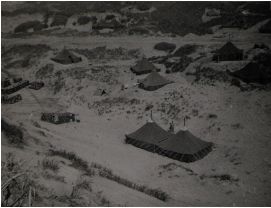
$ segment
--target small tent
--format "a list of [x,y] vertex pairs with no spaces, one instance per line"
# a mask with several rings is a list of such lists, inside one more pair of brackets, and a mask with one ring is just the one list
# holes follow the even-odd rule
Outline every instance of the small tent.
[[173,135],[167,139],[158,144],[159,150],[162,150],[158,153],[160,154],[167,157],[178,160],[182,162],[193,162],[201,159],[207,155],[211,150],[212,152],[212,147],[213,143],[204,141],[198,138],[188,131],[189,130],[184,131],[180,130],[177,134]]
[[266,24],[262,25],[259,30],[259,33],[271,33],[271,20],[269,20]]
[[261,83],[263,84],[271,82],[271,77],[264,68],[266,68],[265,67],[255,62],[251,62],[246,65],[246,66],[239,70],[231,73],[232,75],[242,79],[244,82],[249,83],[253,82],[257,83]]
[[213,60],[216,61],[228,61],[243,60],[243,50],[239,49],[231,42],[227,42],[223,47],[216,51],[213,57]]
[[123,27],[124,26],[120,23],[115,19],[114,19],[109,22],[103,19],[101,20],[96,24],[95,23],[92,27],[92,29],[98,29],[98,30],[107,28],[110,29],[115,29]]
[[66,49],[63,49],[56,57],[51,59],[52,60],[58,63],[64,64],[68,64],[77,63],[82,61],[81,57],[78,57],[73,54]]
[[154,69],[158,70],[156,71],[161,71],[155,67],[147,58],[143,57],[136,65],[130,68],[132,72],[136,74],[136,75],[140,75],[149,73]]
[[148,91],[153,91],[158,89],[170,83],[172,83],[171,82],[167,80],[159,74],[156,70],[152,70],[152,71],[146,78],[141,81],[140,82],[139,87]]
[[139,148],[144,149],[151,152],[159,152],[157,144],[165,139],[169,138],[171,134],[166,131],[154,122],[153,121],[149,121],[135,132],[128,135],[126,135],[126,143],[131,144]]
[[94,96],[103,96],[101,95],[106,94],[106,91],[102,89],[97,89],[94,94]]

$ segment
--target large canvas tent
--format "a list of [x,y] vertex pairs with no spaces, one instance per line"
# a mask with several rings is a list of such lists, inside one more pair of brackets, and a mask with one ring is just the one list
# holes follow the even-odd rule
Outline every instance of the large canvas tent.
[[264,66],[261,65],[255,62],[251,62],[246,65],[246,66],[239,70],[231,73],[232,75],[242,79],[244,82],[251,83],[249,82],[261,83],[263,84],[271,82],[271,76],[268,74],[267,73],[265,69],[264,71]]
[[126,135],[126,143],[131,144],[139,148],[144,149],[151,152],[155,152],[159,151],[158,148],[157,144],[165,139],[169,138],[171,135],[154,122],[153,121],[149,121],[135,132],[128,135]]
[[160,71],[160,69],[157,69],[147,58],[143,57],[136,65],[130,68],[132,72],[136,74],[136,75],[140,75],[149,73],[153,70],[155,69],[156,71]]
[[159,154],[166,156],[170,158],[178,160],[182,162],[193,162],[201,159],[207,155],[212,149],[213,142],[207,142],[200,139],[195,136],[187,130],[185,131],[179,131],[177,134],[173,135],[168,139],[163,141],[158,145],[160,150]]
[[110,29],[114,29],[123,27],[123,25],[119,23],[116,19],[113,19],[113,20],[109,22],[103,19],[101,20],[96,24],[95,23],[92,27],[92,29],[98,29],[98,30],[107,28]]
[[212,149],[213,143],[204,141],[198,138],[188,131],[179,131],[176,135],[166,131],[154,122],[150,121],[133,133],[126,135],[126,143],[134,145],[136,147],[155,153],[183,162],[187,162],[187,163],[196,161],[201,159],[207,155]]
[[144,79],[140,81],[139,87],[148,91],[153,91],[158,89],[172,82],[167,80],[159,74],[156,70],[152,70],[152,72]]
[[78,57],[73,54],[66,49],[64,49],[54,58],[52,58],[52,60],[58,63],[64,64],[68,64],[77,63],[81,61],[82,61],[81,57]]
[[271,20],[269,20],[266,24],[262,25],[259,30],[260,33],[271,33]]
[[243,50],[239,49],[231,42],[227,42],[223,47],[216,51],[213,57],[213,60],[216,61],[228,61],[243,60]]

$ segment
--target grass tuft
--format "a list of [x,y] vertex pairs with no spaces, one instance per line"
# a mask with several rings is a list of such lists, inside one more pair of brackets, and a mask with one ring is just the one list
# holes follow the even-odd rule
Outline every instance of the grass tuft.
[[56,172],[58,171],[60,167],[59,166],[59,162],[54,160],[50,160],[46,158],[44,158],[42,162],[42,166],[44,170],[47,169],[49,169],[55,172]]
[[25,143],[23,132],[20,128],[14,125],[12,125],[8,123],[3,119],[1,119],[1,132],[3,132],[7,138],[9,144],[10,144],[18,148],[23,148],[23,147]]
[[56,150],[50,149],[48,153],[49,156],[59,156],[69,160],[72,162],[71,166],[77,169],[84,171],[90,176],[95,175],[94,171],[92,170],[88,167],[88,163],[81,158],[77,156],[76,156],[74,152],[69,152],[65,150]]

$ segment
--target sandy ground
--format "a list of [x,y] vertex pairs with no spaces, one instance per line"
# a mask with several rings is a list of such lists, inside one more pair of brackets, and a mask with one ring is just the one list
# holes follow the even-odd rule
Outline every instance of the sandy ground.
[[[271,170],[271,155],[270,151],[271,143],[271,109],[269,92],[257,90],[242,92],[237,88],[228,84],[216,82],[216,86],[191,84],[191,79],[183,73],[165,75],[164,68],[161,73],[166,78],[175,82],[153,92],[149,92],[130,86],[138,79],[144,78],[145,74],[137,77],[130,72],[129,67],[135,64],[135,60],[119,61],[109,61],[102,65],[109,65],[120,72],[117,76],[118,84],[108,86],[104,83],[91,82],[83,79],[80,84],[85,87],[74,95],[79,97],[84,95],[84,101],[77,105],[71,101],[73,94],[64,90],[54,96],[47,86],[38,91],[27,89],[20,90],[23,100],[13,105],[2,105],[1,109],[2,117],[16,124],[22,123],[22,127],[26,129],[29,135],[38,139],[41,144],[49,144],[57,148],[74,152],[90,164],[94,162],[102,165],[112,170],[115,174],[141,185],[146,185],[151,188],[158,188],[169,194],[170,198],[169,202],[163,202],[140,192],[133,190],[109,180],[96,176],[92,179],[95,183],[92,189],[96,192],[101,191],[111,201],[122,206],[270,206],[271,182],[270,178]],[[188,164],[175,161],[165,157],[147,152],[124,143],[125,134],[134,132],[143,125],[150,117],[150,111],[145,111],[146,104],[154,104],[153,111],[153,117],[157,124],[167,130],[170,122],[174,120],[176,132],[182,128],[184,116],[189,116],[186,122],[189,131],[204,140],[214,142],[215,149],[202,160]],[[165,54],[152,49],[157,42],[169,42],[174,43],[179,47],[184,44],[193,43],[206,46],[202,49],[208,53],[215,47],[223,45],[232,31],[224,29],[215,34],[198,37],[119,37],[105,38],[101,37],[75,38],[41,37],[30,39],[2,39],[2,45],[45,43],[55,49],[61,50],[64,46],[71,48],[86,48],[91,49],[101,45],[112,49],[120,47],[130,49],[141,48],[141,53],[149,57]],[[270,36],[238,30],[234,30],[235,35],[234,42],[238,42],[238,47],[247,50],[257,43],[264,42],[271,47]],[[70,111],[78,114],[79,122],[56,125],[40,121],[40,114],[45,111],[50,112]],[[108,106],[102,102],[105,98],[112,98],[124,97],[129,100],[136,99],[140,100],[140,104],[131,104],[119,103]],[[43,150],[42,146],[31,144],[23,150],[16,150],[16,154],[26,159],[32,157],[31,152]],[[175,119],[168,114],[157,110],[163,102],[169,110],[171,104],[179,107],[180,111]],[[103,85],[110,89],[110,93],[102,97],[92,96],[98,85]],[[33,68],[22,72],[10,68],[9,72],[34,78],[33,73],[38,69]],[[74,183],[79,173],[63,170],[70,184]],[[237,180],[229,181],[223,181],[210,176],[228,174]],[[6,153],[15,149],[2,144],[1,153],[3,159]],[[64,192],[60,185],[49,185],[58,193]],[[112,110],[110,112],[98,115],[98,109]],[[121,91],[120,84],[130,84],[128,89]],[[168,92],[174,92],[182,93],[183,99],[178,94],[175,98]],[[40,62],[40,65],[48,63],[50,56]],[[208,114],[216,114],[217,118],[209,119]],[[192,116],[192,109],[198,110],[198,115]],[[167,169],[160,166],[176,163]],[[224,38],[216,39],[212,37],[224,34]],[[33,127],[33,122],[37,122],[41,128]],[[32,159],[33,164],[43,156]],[[30,112],[34,110],[34,116],[29,119]],[[39,135],[37,131],[43,131],[45,136]],[[100,105],[95,107],[94,102],[100,101]],[[55,64],[56,70],[64,68]],[[185,168],[191,169],[194,174],[189,173]],[[76,84],[74,80],[66,80],[70,83]],[[237,130],[234,125],[241,123]],[[208,54],[207,58],[213,55]]]

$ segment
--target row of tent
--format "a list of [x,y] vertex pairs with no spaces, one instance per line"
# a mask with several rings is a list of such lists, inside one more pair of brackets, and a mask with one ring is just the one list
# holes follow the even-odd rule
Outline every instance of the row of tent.
[[207,155],[212,149],[213,143],[204,141],[198,138],[191,133],[187,130],[184,131],[182,130],[175,134],[166,131],[153,121],[151,120],[144,125],[136,131],[130,134],[126,135],[125,142],[139,148],[171,158],[183,162],[187,162],[187,163],[196,161],[201,159]]
[[[139,86],[141,88],[150,91],[156,90],[172,82],[167,80],[159,74],[160,70],[156,67],[144,56],[136,65],[130,68],[133,73],[137,75],[141,75],[151,73],[146,78],[140,81]],[[264,70],[258,69],[259,67],[252,63],[249,63],[247,66],[239,71],[233,73],[231,74],[242,79],[246,82],[254,82],[254,81],[262,83],[268,82],[269,77],[265,75]],[[217,50],[213,56],[213,61],[236,61],[243,60],[243,50],[238,48],[231,42],[227,42],[224,46]],[[81,58],[76,56],[70,52],[66,49],[63,49],[57,57],[51,59],[59,63],[66,64],[74,63],[78,62],[82,60]],[[100,93],[103,94],[103,92]]]
[[[213,57],[214,62],[215,61],[228,61],[243,60],[243,50],[239,49],[231,42],[227,42],[223,47],[216,51]],[[64,64],[68,64],[77,63],[82,61],[82,58],[75,55],[66,49],[64,48],[56,57],[52,58],[52,60],[58,63]],[[141,61],[138,62],[135,66],[131,67],[131,71],[137,75],[141,75],[144,74],[149,73],[154,69],[156,69],[159,73],[160,69],[156,68],[153,64],[149,62],[147,58],[143,57]]]

